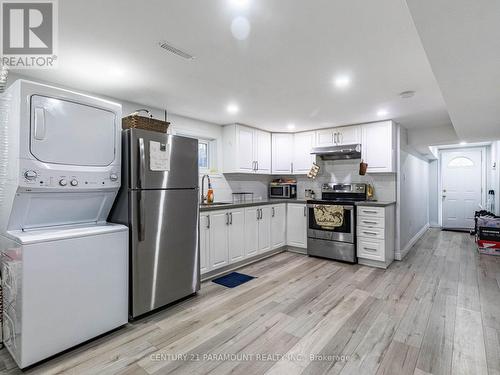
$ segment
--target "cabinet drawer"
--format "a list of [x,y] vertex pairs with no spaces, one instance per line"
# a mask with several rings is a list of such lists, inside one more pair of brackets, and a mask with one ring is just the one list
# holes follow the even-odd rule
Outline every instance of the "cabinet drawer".
[[385,261],[385,244],[384,240],[361,238],[358,237],[357,244],[357,257],[362,258],[380,261]]
[[384,218],[385,211],[384,207],[376,207],[362,206],[358,206],[357,208],[357,212],[358,216],[359,216],[379,217]]
[[383,217],[379,217],[373,216],[374,217],[366,216],[358,216],[357,221],[357,223],[358,227],[373,228],[384,228],[385,226],[385,221]]
[[369,228],[362,226],[358,226],[357,229],[357,236],[360,237],[367,238],[380,239],[384,239],[384,234],[385,230],[382,228]]

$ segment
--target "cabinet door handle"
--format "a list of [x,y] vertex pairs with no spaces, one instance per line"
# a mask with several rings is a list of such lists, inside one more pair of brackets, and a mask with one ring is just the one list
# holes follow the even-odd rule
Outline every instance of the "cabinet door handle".
[[363,223],[368,224],[377,224],[377,222],[375,221],[362,220]]
[[290,171],[292,174],[294,172],[293,163],[292,161]]
[[257,220],[259,220],[260,213],[258,208],[257,210],[256,208]]
[[229,225],[229,213],[224,214],[226,215],[226,225]]
[[210,229],[211,223],[210,219],[210,215],[207,215],[207,227],[205,228]]
[[367,231],[361,231],[365,234],[373,235],[377,235],[379,233]]
[[378,212],[374,210],[362,210],[362,212],[366,213],[370,213],[375,214]]
[[272,217],[275,217],[275,209],[276,208],[272,207]]
[[378,249],[374,248],[367,247],[363,247],[364,250],[373,251],[378,251]]
[[338,142],[338,133],[334,133],[334,143],[337,144]]
[[304,206],[304,217],[307,217],[307,208],[308,207]]
[[232,213],[228,214],[230,215],[230,225],[232,225],[233,224]]
[[260,170],[259,169],[259,165],[257,160],[256,162],[256,171]]

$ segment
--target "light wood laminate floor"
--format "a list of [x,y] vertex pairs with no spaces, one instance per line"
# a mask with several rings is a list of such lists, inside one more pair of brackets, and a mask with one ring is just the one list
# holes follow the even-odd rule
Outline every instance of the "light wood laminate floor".
[[[209,282],[204,283],[198,296],[133,324],[31,369],[25,373],[118,374],[369,374],[500,374],[500,257],[478,256],[470,235],[429,229],[403,261],[393,263],[387,271],[357,265],[353,266],[291,253],[282,253],[240,270],[258,278],[232,290]],[[21,372],[3,349],[0,353],[0,374],[13,374]]]

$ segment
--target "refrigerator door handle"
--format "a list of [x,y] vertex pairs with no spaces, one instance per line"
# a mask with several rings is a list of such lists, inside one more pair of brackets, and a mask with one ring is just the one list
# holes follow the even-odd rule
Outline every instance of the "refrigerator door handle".
[[144,188],[143,184],[145,179],[145,154],[144,141],[143,137],[138,139],[139,151],[139,174],[138,172],[139,180],[138,182],[139,188]]
[[145,194],[144,190],[141,190],[137,196],[138,196],[138,241],[140,242],[144,241],[145,238],[144,233],[145,235],[145,220],[144,216],[145,212],[145,206],[143,202],[145,199],[144,194]]

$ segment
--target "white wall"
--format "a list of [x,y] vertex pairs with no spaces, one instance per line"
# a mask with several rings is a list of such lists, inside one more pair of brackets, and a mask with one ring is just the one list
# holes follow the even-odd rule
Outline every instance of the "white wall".
[[396,259],[402,259],[411,248],[416,241],[429,225],[429,162],[418,153],[411,148],[405,141],[407,138],[404,129],[401,129],[400,139],[400,146],[398,160],[399,177],[398,182],[398,193],[399,227],[398,232],[399,246],[396,246]]
[[488,169],[489,171],[489,178],[488,189],[492,189],[495,193],[494,208],[496,215],[500,215],[500,206],[499,208],[500,200],[500,196],[499,192],[500,188],[500,169],[499,165],[500,161],[500,141],[492,143],[490,150],[490,156]]
[[428,179],[429,193],[429,222],[430,226],[436,227],[440,227],[439,209],[439,205],[438,201],[439,197],[439,186],[438,182],[439,174],[439,160],[433,160],[429,162],[429,175]]

